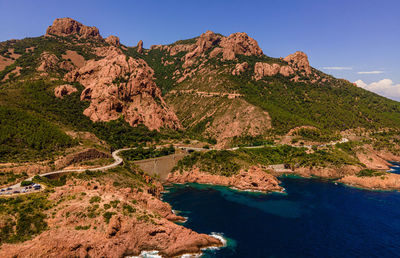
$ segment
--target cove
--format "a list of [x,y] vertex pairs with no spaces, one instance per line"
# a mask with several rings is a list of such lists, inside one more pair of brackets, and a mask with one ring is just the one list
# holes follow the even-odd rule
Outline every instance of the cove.
[[237,191],[226,187],[196,184],[174,185],[166,188],[167,192],[163,196],[163,200],[169,202],[174,210],[179,211],[179,215],[189,218],[184,226],[201,233],[221,233],[227,240],[227,246],[218,250],[206,250],[203,257],[367,257],[396,257],[400,252],[400,193],[396,192],[369,191],[349,187],[318,179],[311,179],[286,177],[281,179],[282,185],[286,189],[286,193],[278,193],[266,194]]

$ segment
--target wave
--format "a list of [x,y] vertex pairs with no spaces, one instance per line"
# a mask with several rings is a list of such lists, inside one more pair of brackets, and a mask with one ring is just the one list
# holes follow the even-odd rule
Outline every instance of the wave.
[[160,252],[156,250],[152,250],[154,251],[142,251],[139,256],[130,256],[126,258],[162,258],[162,256],[158,254]]

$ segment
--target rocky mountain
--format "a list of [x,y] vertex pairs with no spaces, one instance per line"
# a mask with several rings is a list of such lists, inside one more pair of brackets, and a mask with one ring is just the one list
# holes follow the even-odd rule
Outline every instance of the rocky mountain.
[[[45,81],[49,90],[65,105],[71,98],[78,103],[76,95],[79,95],[78,111],[95,123],[123,120],[133,127],[143,125],[150,130],[177,130],[187,136],[201,139],[224,146],[237,144],[245,140],[264,139],[272,135],[284,135],[294,128],[309,125],[324,134],[335,134],[348,129],[400,127],[399,104],[359,88],[345,80],[337,79],[310,66],[307,55],[300,50],[282,59],[266,56],[256,41],[245,33],[234,33],[228,36],[208,31],[193,39],[181,40],[168,45],[154,45],[145,50],[142,40],[134,48],[123,45],[117,36],[110,36],[104,39],[97,28],[86,26],[70,18],[55,19],[43,37],[7,41],[0,43],[0,78],[4,88],[17,87],[25,82]],[[17,103],[10,103],[9,99],[3,98],[1,103],[22,106]],[[68,120],[60,123],[75,123]]]

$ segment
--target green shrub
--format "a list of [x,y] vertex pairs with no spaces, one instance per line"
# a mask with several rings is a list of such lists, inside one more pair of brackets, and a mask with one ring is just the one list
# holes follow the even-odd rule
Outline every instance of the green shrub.
[[101,201],[101,197],[99,196],[95,196],[91,197],[92,198],[88,201],[91,203],[100,202]]
[[115,212],[108,212],[108,211],[104,213],[103,216],[106,223],[108,224],[112,216],[116,214]]
[[31,181],[24,181],[26,180],[22,181],[21,184],[20,182],[21,186],[28,186],[34,183]]

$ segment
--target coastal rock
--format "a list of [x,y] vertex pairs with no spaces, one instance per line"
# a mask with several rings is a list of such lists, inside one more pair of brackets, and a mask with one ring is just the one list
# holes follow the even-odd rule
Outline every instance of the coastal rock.
[[82,38],[89,39],[87,38],[96,39],[102,39],[98,29],[96,27],[92,27],[86,26],[79,22],[70,18],[59,18],[54,20],[53,24],[47,28],[46,32],[46,36],[48,36],[55,35],[64,37],[68,36],[73,35],[77,36],[78,38]]
[[111,35],[104,40],[109,44],[117,47],[121,46],[120,41],[120,40],[117,36]]
[[77,92],[77,89],[73,86],[68,84],[64,84],[64,85],[57,86],[54,90],[54,93],[57,98],[61,98],[62,99],[65,95],[69,95],[73,93],[73,92]]
[[171,183],[193,183],[210,184],[221,185],[235,188],[240,190],[253,191],[269,192],[276,191],[282,191],[283,189],[279,184],[279,180],[275,177],[273,175],[269,174],[259,167],[253,166],[248,169],[248,171],[242,170],[237,174],[230,177],[215,175],[200,171],[200,168],[195,168],[189,171],[186,171],[182,173],[178,171],[168,176],[167,181]]
[[236,65],[233,71],[232,70],[232,75],[239,75],[245,71],[249,66],[247,62],[243,62],[243,63],[236,64]]
[[65,75],[66,80],[80,82],[85,88],[81,95],[81,100],[85,100],[90,101],[90,105],[83,113],[93,121],[109,121],[117,119],[123,115],[124,118],[132,127],[142,123],[152,130],[158,130],[163,127],[177,129],[181,127],[178,118],[167,106],[161,95],[160,89],[156,86],[153,76],[154,72],[147,64],[144,60],[125,56],[120,50],[114,47],[107,47],[97,49],[96,53],[105,57],[99,60],[90,60],[86,62],[84,66]]
[[365,177],[361,177],[353,175],[343,177],[343,178],[337,181],[351,186],[368,189],[383,190],[400,190],[400,175],[398,174],[386,173],[385,175],[377,176]]
[[[105,177],[101,184],[97,183],[90,184],[86,181],[77,179],[67,181],[66,185],[54,189],[55,191],[49,194],[49,200],[58,203],[62,201],[63,205],[48,211],[48,229],[31,240],[15,244],[3,244],[0,250],[0,257],[117,257],[136,256],[145,250],[157,250],[162,257],[176,257],[188,253],[201,253],[201,248],[222,246],[221,240],[205,234],[200,234],[168,220],[167,216],[180,217],[173,214],[169,206],[159,205],[162,201],[147,193],[147,189],[140,191],[135,188],[115,188],[110,180]],[[113,213],[108,222],[101,216],[96,215],[93,217],[81,216],[94,206],[89,202],[93,196],[101,196],[98,206],[102,207],[114,200],[118,200],[120,204],[107,210]],[[77,230],[76,226],[90,225],[88,230]],[[131,208],[130,213],[126,214],[126,208],[129,204]],[[80,198],[70,198],[79,194]],[[166,209],[161,211],[159,207]],[[135,200],[134,205],[131,200]]]
[[139,53],[143,53],[143,42],[144,41],[140,40],[137,45],[137,50],[135,50]]

